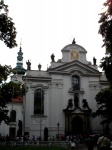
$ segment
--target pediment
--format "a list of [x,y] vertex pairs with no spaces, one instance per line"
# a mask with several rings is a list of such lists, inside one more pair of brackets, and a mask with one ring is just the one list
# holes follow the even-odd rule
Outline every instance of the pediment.
[[72,74],[70,75],[74,74],[89,75],[101,75],[101,73],[97,70],[93,68],[86,64],[84,64],[76,60],[68,63],[65,63],[57,67],[51,68],[47,71],[50,73],[54,73],[65,74]]
[[84,110],[79,107],[77,107],[73,109],[64,109],[63,111],[66,113],[79,114],[80,114],[83,113],[81,114],[86,113],[91,113],[91,110],[87,109],[89,110]]

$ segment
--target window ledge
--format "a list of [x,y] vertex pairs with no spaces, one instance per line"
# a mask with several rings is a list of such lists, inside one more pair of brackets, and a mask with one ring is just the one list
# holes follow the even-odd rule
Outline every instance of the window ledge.
[[85,92],[84,89],[77,90],[73,90],[73,88],[69,88],[68,92],[71,93],[82,93],[83,94]]
[[43,115],[36,114],[38,115],[31,115],[31,118],[41,118],[39,117],[43,118],[47,118],[48,117],[42,114]]

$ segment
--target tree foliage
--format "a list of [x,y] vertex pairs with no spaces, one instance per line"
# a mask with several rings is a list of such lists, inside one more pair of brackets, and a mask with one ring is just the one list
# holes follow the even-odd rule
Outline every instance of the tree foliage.
[[[12,98],[17,98],[21,96],[22,97],[25,93],[27,89],[26,88],[23,84],[22,86],[21,83],[15,83],[11,81],[8,84],[6,81],[11,74],[12,72],[13,74],[13,68],[12,70],[11,66],[6,65],[4,66],[0,65],[0,124],[3,121],[5,121],[6,124],[9,124],[10,120],[9,115],[8,117],[8,112],[7,103],[12,102]],[[16,39],[16,33],[17,35],[16,29],[13,22],[11,17],[8,16],[8,11],[9,13],[8,6],[9,5],[5,5],[3,0],[1,0],[0,3],[0,40],[4,42],[5,43],[7,47],[12,48],[16,46],[17,46]]]
[[0,40],[4,42],[7,46],[7,47],[12,48],[16,46],[17,46],[16,39],[16,29],[13,22],[11,17],[8,16],[8,11],[9,13],[8,6],[9,5],[5,5],[3,0],[1,0],[0,5]]
[[102,35],[103,43],[102,47],[105,47],[106,51],[105,56],[102,58],[100,66],[104,72],[109,83],[110,83],[109,88],[104,89],[99,92],[96,96],[96,98],[95,98],[98,105],[98,108],[94,114],[93,112],[93,117],[99,116],[102,117],[102,122],[100,123],[105,125],[106,128],[112,121],[112,89],[112,0],[107,0],[104,4],[104,8],[106,8],[106,11],[100,14],[101,16],[99,20],[100,25],[99,30],[99,34],[101,34]]
[[102,121],[101,124],[108,124],[109,125],[111,123],[112,119],[112,89],[110,88],[106,88],[108,89],[102,89],[96,96],[96,101],[98,105],[98,108],[96,112],[94,114],[93,112],[93,117],[100,116],[102,117]]
[[11,81],[7,83],[8,82],[5,82],[8,78],[13,72],[13,68],[12,70],[11,66],[6,66],[8,65],[2,66],[0,64],[0,124],[3,121],[5,121],[6,124],[9,124],[10,120],[9,116],[8,115],[8,111],[7,104],[10,102],[12,102],[12,98],[22,97],[26,93],[27,89],[25,86],[26,85],[21,85],[21,83],[20,82],[16,83],[15,83]]
[[13,71],[11,67],[12,66],[6,66],[8,65],[2,66],[0,64],[0,84],[5,81],[6,81],[8,77],[12,72],[13,74]]
[[100,26],[99,30],[99,34],[101,34],[103,39],[103,44],[102,46],[106,48],[106,53],[105,57],[102,58],[100,67],[102,68],[105,73],[105,74],[107,78],[111,85],[112,83],[112,0],[108,0],[104,3],[104,7],[108,8],[106,10],[106,11],[100,14],[101,16],[99,20]]
[[24,86],[26,85],[21,85],[20,81],[19,83],[15,83],[11,81],[10,82],[1,84],[0,89],[0,117],[1,115],[0,119],[0,123],[4,120],[6,124],[9,124],[10,120],[9,115],[8,117],[8,112],[7,103],[12,102],[12,98],[24,97],[22,96],[25,95],[25,94],[27,90],[28,89]]

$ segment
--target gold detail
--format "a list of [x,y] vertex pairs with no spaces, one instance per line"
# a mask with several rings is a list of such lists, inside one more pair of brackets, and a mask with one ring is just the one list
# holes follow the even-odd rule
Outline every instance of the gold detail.
[[78,59],[78,52],[76,50],[72,50],[71,53],[71,59]]

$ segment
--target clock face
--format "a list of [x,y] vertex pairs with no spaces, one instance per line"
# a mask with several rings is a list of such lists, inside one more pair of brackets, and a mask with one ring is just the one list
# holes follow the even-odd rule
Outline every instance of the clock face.
[[72,50],[71,53],[71,59],[78,59],[78,52],[76,50]]

